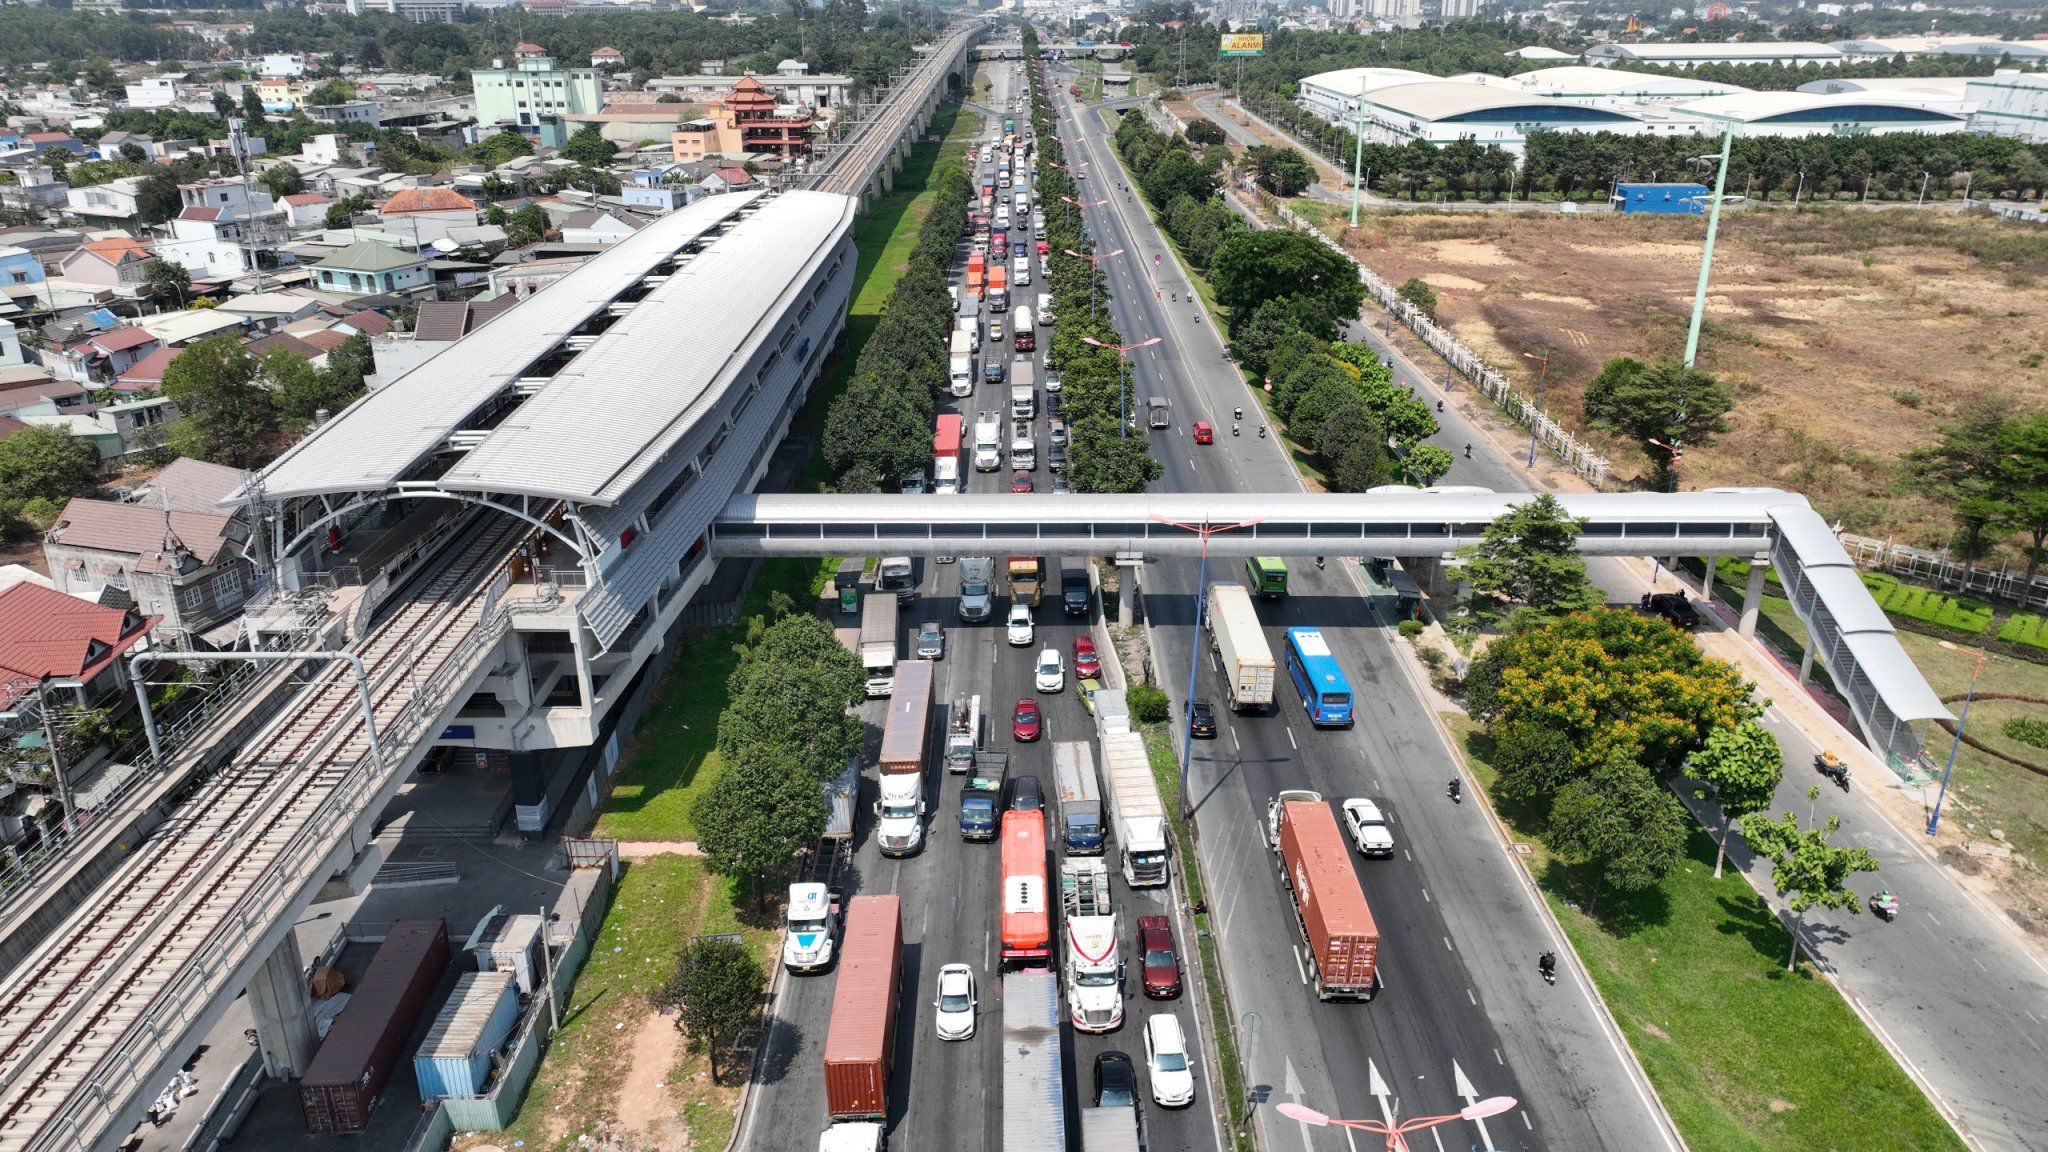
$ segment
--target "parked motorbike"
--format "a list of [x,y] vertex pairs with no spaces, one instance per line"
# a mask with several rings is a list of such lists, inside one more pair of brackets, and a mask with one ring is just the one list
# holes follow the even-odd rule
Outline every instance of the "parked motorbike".
[[1832,751],[1822,751],[1814,757],[1814,767],[1819,773],[1828,778],[1845,791],[1849,790],[1850,784],[1846,766]]

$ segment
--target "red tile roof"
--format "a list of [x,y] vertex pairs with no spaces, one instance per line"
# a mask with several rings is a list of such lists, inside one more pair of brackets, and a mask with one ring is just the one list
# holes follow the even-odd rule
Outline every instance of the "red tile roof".
[[19,432],[31,426],[11,416],[0,416],[0,442]]
[[[0,680],[15,682],[58,678],[88,680],[148,634],[158,619],[95,604],[25,581],[0,592]],[[12,700],[15,694],[0,688],[0,694]]]
[[113,264],[118,264],[131,259],[149,259],[151,254],[148,248],[138,240],[130,237],[121,237],[87,242],[80,249],[89,252]]
[[108,354],[131,349],[156,342],[157,338],[145,329],[134,327],[123,327],[104,332],[89,338],[85,342]]
[[332,203],[331,198],[318,193],[303,192],[286,195],[283,199],[284,203],[295,206],[304,206],[318,204]]
[[307,344],[314,346],[320,353],[331,352],[338,348],[348,339],[347,334],[331,330],[303,334],[297,338]]
[[591,53],[592,57],[622,57],[623,54],[613,47],[607,46],[596,49]]
[[223,210],[216,208],[192,207],[186,207],[181,212],[178,219],[187,220],[213,222],[219,220]]
[[535,44],[526,42],[522,42],[515,45],[514,51],[518,53],[535,53],[544,52],[545,50],[542,46]]
[[280,333],[248,342],[245,347],[248,352],[259,357],[274,349],[284,349],[304,359],[311,359],[323,354],[325,349],[314,346],[301,337],[290,334]]
[[477,204],[449,187],[403,189],[379,206],[379,212],[386,216],[398,213],[437,211],[475,211]]
[[116,381],[116,387],[132,389],[139,388],[160,389],[165,368],[185,349],[181,347],[167,347],[156,349],[119,376]]
[[[165,552],[165,511],[159,507],[77,497],[69,500],[55,525],[44,535],[47,543],[139,557],[139,570],[168,573],[177,568],[174,558]],[[229,515],[173,511],[168,513],[170,530],[200,564],[212,563],[226,545],[232,520]]]
[[338,323],[345,324],[359,332],[371,336],[382,335],[391,328],[391,320],[381,314],[373,311],[360,311],[343,317]]

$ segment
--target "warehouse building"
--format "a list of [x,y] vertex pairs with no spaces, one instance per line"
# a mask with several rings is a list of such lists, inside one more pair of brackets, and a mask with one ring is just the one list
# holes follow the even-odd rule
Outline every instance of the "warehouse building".
[[2014,137],[2032,143],[2048,143],[2048,74],[2030,73],[2001,69],[1991,77],[1968,80],[1965,97],[1974,106],[1973,129],[1987,134]]
[[1612,65],[1629,64],[1689,68],[1708,64],[1837,65],[1845,60],[1844,52],[1834,46],[1810,42],[1729,42],[1725,43],[1675,43],[1595,44],[1586,51],[1585,60],[1591,64]]
[[1808,92],[1746,92],[1674,104],[1672,112],[1710,122],[1713,134],[1731,122],[1744,137],[1770,136],[1793,137],[1910,132],[1922,134],[1956,133],[1968,129],[1968,118],[1959,111],[1945,112],[1923,107],[1912,98],[1868,93],[1821,94]]

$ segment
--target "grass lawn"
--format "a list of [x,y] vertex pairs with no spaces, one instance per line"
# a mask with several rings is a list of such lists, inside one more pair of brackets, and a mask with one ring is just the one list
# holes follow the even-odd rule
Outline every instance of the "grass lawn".
[[[722,762],[715,748],[716,722],[727,701],[725,683],[736,662],[731,646],[744,636],[743,626],[694,632],[682,640],[665,680],[636,729],[616,784],[593,834],[630,840],[685,840],[695,836],[689,813],[696,798],[717,776]],[[961,164],[979,118],[955,115],[956,106],[942,105],[932,129],[947,138],[941,146],[917,145],[896,181],[896,192],[881,199],[853,226],[859,261],[847,324],[847,347],[831,364],[793,425],[794,434],[818,435],[831,401],[844,389],[860,349],[876,328],[883,306],[904,268],[932,199],[928,179],[939,163]],[[804,609],[837,565],[835,558],[764,561],[741,618],[766,613],[769,593],[780,590]],[[816,449],[796,485],[797,491],[820,491],[832,475]]]
[[[628,863],[594,945],[563,1009],[561,1029],[544,1056],[514,1124],[496,1142],[506,1147],[521,1139],[529,1149],[568,1149],[594,1146],[578,1142],[595,1124],[618,1119],[620,1093],[632,1072],[641,1027],[655,1011],[651,997],[673,972],[677,955],[694,934],[741,931],[765,967],[771,962],[774,932],[742,924],[733,907],[728,882],[705,872],[701,859],[659,855]],[[737,1088],[710,1083],[706,1058],[677,1049],[675,1066],[659,1079],[668,1099],[655,1111],[681,1119],[695,1148],[721,1149],[730,1135]]]
[[[1782,1152],[1957,1149],[1962,1143],[1834,989],[1807,964],[1786,973],[1790,936],[1746,881],[1732,870],[1713,880],[1714,843],[1704,831],[1693,831],[1681,866],[1654,891],[1632,896],[1608,894],[1595,917],[1582,910],[1591,888],[1583,872],[1547,856],[1527,813],[1502,810],[1516,837],[1536,850],[1530,862],[1539,884],[1690,1148]],[[1488,742],[1462,714],[1445,716],[1481,783],[1490,789],[1496,774],[1483,758]]]

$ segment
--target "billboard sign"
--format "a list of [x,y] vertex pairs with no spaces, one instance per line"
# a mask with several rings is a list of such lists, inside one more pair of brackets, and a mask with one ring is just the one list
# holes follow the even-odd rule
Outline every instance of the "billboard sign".
[[1258,57],[1263,55],[1263,34],[1226,34],[1221,37],[1220,56],[1225,58],[1236,57]]

